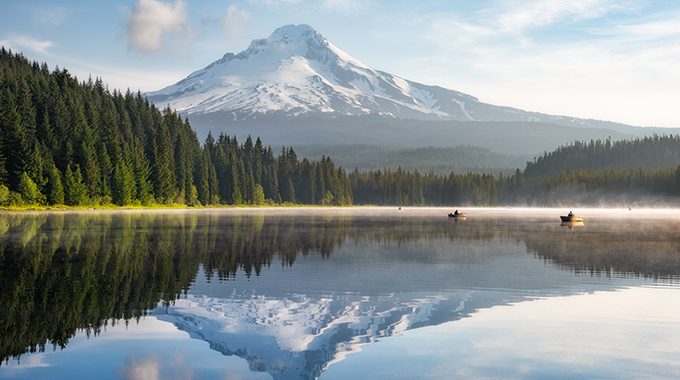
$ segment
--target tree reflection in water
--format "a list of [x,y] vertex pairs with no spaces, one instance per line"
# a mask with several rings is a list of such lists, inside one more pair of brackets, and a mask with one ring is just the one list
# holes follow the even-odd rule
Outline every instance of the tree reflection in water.
[[[79,330],[97,336],[107,324],[124,323],[138,319],[161,303],[169,305],[189,289],[201,267],[209,281],[224,281],[241,273],[246,276],[260,275],[262,269],[276,265],[293,266],[299,256],[316,255],[326,258],[344,244],[376,243],[403,246],[436,239],[454,245],[498,239],[525,244],[528,251],[549,262],[580,274],[632,276],[651,278],[676,279],[680,273],[680,230],[676,222],[661,221],[657,224],[640,224],[632,221],[606,224],[589,223],[572,231],[560,227],[558,222],[547,226],[542,220],[523,220],[504,223],[493,217],[470,218],[460,223],[425,215],[411,217],[358,215],[350,213],[322,213],[186,211],[132,212],[90,213],[9,213],[0,215],[0,325],[0,363],[28,352],[44,351],[49,345],[63,349]],[[409,250],[396,250],[391,260],[424,263],[489,261],[488,253],[462,250],[453,251],[445,257],[428,251],[411,254]]]

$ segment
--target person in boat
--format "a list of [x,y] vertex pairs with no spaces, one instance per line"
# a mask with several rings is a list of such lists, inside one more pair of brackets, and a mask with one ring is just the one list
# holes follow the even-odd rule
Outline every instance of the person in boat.
[[459,215],[458,210],[455,210],[454,214],[455,216]]
[[570,211],[568,215],[569,217],[573,217],[574,215],[572,211]]

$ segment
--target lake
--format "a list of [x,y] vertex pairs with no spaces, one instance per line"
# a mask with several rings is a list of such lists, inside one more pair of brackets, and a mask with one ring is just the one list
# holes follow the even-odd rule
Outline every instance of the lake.
[[680,376],[680,210],[572,210],[585,221],[575,225],[560,222],[569,209],[465,209],[466,219],[448,218],[449,208],[366,208],[276,208],[140,211],[35,212],[0,213],[0,378],[5,379],[570,379],[666,379]]

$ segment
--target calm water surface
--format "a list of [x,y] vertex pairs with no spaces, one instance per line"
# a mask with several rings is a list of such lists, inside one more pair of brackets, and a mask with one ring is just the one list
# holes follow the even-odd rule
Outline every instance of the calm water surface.
[[483,378],[522,379],[669,379],[680,375],[680,210],[573,210],[586,219],[582,225],[564,225],[558,218],[570,210],[469,209],[466,220],[447,218],[448,208],[375,208],[309,209],[202,210],[0,214],[0,379],[460,379]]

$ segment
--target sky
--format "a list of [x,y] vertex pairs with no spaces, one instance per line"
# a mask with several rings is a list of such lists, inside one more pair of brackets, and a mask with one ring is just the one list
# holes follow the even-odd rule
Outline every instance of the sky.
[[415,82],[440,86],[469,94],[486,103],[543,113],[611,121],[638,126],[680,127],[680,2],[668,0],[344,0],[69,0],[61,1],[21,0],[0,0],[0,45],[22,54],[30,60],[65,69],[82,81],[99,77],[112,89],[147,92],[162,89],[217,60],[228,52],[237,53],[246,49],[252,40],[268,37],[276,28],[289,24],[309,24],[335,46],[375,69],[387,72]]

